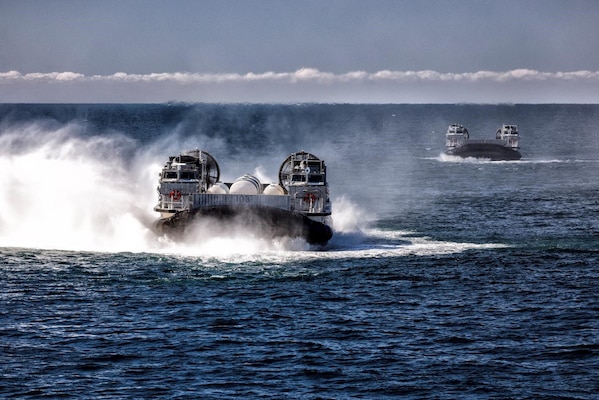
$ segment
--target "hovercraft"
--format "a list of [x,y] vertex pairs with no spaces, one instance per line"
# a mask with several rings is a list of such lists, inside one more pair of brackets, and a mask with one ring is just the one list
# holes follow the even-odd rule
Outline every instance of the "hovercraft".
[[503,124],[497,131],[495,140],[480,140],[470,139],[468,130],[460,124],[453,124],[449,126],[446,135],[446,154],[465,158],[469,157],[487,159],[494,161],[504,161],[519,160],[522,154],[518,151],[519,147],[519,133],[516,125]]
[[232,182],[220,182],[220,167],[214,157],[205,151],[196,149],[170,157],[161,171],[158,189],[159,200],[153,211],[160,212],[160,217],[154,224],[155,232],[179,239],[194,222],[204,219],[215,219],[221,228],[242,226],[261,236],[272,237],[301,237],[311,244],[325,244],[332,238],[332,211],[326,174],[326,163],[314,155],[303,151],[292,153],[282,163],[279,169],[278,182],[265,184],[253,175],[244,175]]

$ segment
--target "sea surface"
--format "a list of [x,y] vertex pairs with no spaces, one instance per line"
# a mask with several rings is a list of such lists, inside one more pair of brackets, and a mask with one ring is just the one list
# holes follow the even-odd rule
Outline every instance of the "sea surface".
[[[173,104],[130,104],[0,105],[0,398],[391,399],[598,399],[599,390],[599,105],[369,105],[315,104],[279,105]],[[244,228],[219,236],[202,229],[179,243],[154,235],[149,227],[156,215],[158,174],[169,155],[198,147],[215,156],[225,182],[249,172],[265,183],[276,181],[279,165],[293,151],[306,150],[326,160],[336,229],[333,239],[324,247],[311,247],[297,239],[263,240]],[[518,124],[523,159],[504,163],[444,156],[445,131],[451,123],[464,124],[475,139],[493,138],[501,123]]]

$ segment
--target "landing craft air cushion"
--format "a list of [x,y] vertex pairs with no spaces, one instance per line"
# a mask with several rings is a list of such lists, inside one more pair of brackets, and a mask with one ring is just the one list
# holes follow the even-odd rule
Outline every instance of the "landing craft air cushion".
[[175,238],[179,238],[185,235],[189,226],[195,221],[211,219],[225,227],[240,225],[250,229],[255,234],[268,237],[301,237],[311,244],[325,244],[332,238],[332,211],[326,174],[326,163],[314,155],[303,151],[293,153],[284,160],[279,169],[279,183],[262,184],[254,175],[243,175],[233,182],[225,183],[220,181],[220,168],[214,157],[205,151],[196,149],[170,157],[161,171],[158,189],[159,201],[154,210],[160,213],[160,217],[154,224],[156,232]]
[[522,154],[518,151],[519,147],[519,133],[516,125],[505,124],[497,130],[495,140],[478,140],[470,139],[468,130],[464,126],[457,124],[453,124],[449,126],[446,135],[446,154],[462,157],[484,158],[492,161],[509,160],[519,160]]

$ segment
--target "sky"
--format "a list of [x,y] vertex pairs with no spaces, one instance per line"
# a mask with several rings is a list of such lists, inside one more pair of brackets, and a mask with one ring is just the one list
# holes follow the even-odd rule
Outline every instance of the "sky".
[[599,103],[599,0],[281,0],[0,0],[0,102],[108,103],[217,102],[297,103],[302,102],[348,103]]

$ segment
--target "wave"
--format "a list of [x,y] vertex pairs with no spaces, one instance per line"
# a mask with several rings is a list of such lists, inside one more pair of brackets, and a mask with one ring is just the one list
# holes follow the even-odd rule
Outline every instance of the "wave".
[[441,162],[448,163],[453,163],[476,164],[485,164],[489,163],[496,164],[507,163],[512,164],[521,162],[521,160],[499,161],[491,161],[490,159],[470,157],[463,157],[445,154],[446,153],[442,153],[436,157],[432,157],[431,159]]
[[487,250],[505,248],[510,246],[499,243],[475,243],[440,241],[405,231],[388,231],[376,229],[367,229],[357,232],[335,233],[331,241],[324,247],[317,248],[311,247],[301,241],[288,239],[269,241],[254,239],[240,239],[231,237],[210,239],[201,244],[185,245],[180,243],[163,249],[161,253],[171,256],[184,257],[190,262],[196,262],[204,266],[212,266],[222,269],[223,264],[230,266],[245,264],[261,267],[327,261],[393,258],[415,256],[421,257],[451,255],[473,250]]
[[438,156],[425,158],[445,163],[479,164],[523,164],[549,164],[572,163],[597,163],[599,160],[595,159],[567,159],[545,158],[523,158],[519,160],[492,161],[489,159],[469,157],[463,157],[445,154],[446,153],[442,153]]

